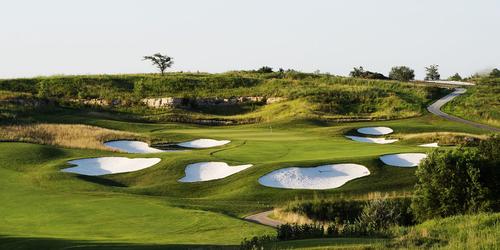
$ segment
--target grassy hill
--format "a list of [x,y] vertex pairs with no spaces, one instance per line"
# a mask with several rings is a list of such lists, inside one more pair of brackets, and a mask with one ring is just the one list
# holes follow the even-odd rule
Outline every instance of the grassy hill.
[[446,105],[443,109],[444,111],[462,118],[473,120],[481,123],[488,124],[493,126],[500,127],[500,102],[499,98],[500,94],[500,78],[494,78],[484,77],[482,78],[476,79],[477,85],[469,87],[467,92],[462,96],[456,98]]
[[[143,121],[170,121],[193,122],[204,120],[228,121],[234,123],[246,123],[265,122],[295,118],[329,120],[337,120],[384,119],[414,117],[425,113],[425,107],[432,100],[446,93],[446,90],[422,84],[380,80],[371,80],[341,77],[324,74],[311,74],[292,71],[283,73],[260,73],[245,71],[217,74],[195,73],[171,73],[164,76],[154,75],[113,75],[91,76],[62,76],[0,80],[0,99],[12,99],[16,97],[46,100],[57,103],[61,107],[65,107],[103,112],[114,112],[114,116]],[[140,100],[144,98],[157,97],[199,98],[228,98],[241,96],[281,97],[287,99],[282,102],[266,105],[260,103],[217,106],[188,106],[183,108],[165,109],[148,109]],[[85,101],[94,99],[103,100],[110,103],[120,100],[120,104],[107,106],[84,105]],[[11,113],[4,107],[0,114],[6,117]]]

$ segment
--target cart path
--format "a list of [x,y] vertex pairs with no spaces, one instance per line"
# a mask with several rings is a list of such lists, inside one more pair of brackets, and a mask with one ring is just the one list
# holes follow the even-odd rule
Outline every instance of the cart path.
[[270,211],[267,211],[251,215],[244,218],[245,220],[256,223],[272,227],[276,227],[275,228],[284,223],[270,218],[269,219],[269,215],[273,213],[273,210],[268,210]]
[[454,116],[448,114],[441,111],[441,107],[456,97],[466,92],[466,88],[456,88],[455,91],[440,99],[435,102],[429,106],[428,106],[427,110],[432,113],[436,115],[449,120],[466,124],[479,128],[495,132],[500,132],[500,129],[495,127],[467,120]]

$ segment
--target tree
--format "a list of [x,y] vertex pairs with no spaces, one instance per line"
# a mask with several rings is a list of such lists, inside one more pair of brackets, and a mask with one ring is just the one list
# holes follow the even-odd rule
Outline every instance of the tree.
[[438,80],[440,79],[440,75],[438,71],[438,69],[439,65],[437,65],[433,64],[428,67],[425,67],[426,73],[425,81],[426,80]]
[[496,78],[500,78],[500,70],[496,68],[495,68],[490,72],[489,76],[492,77]]
[[357,68],[355,66],[353,69],[350,73],[349,75],[352,77],[363,77],[363,76],[365,73],[365,71],[363,67],[361,66]]
[[454,75],[449,77],[448,80],[455,81],[461,81],[462,79],[462,77],[457,73],[455,74]]
[[170,56],[159,54],[161,53],[157,53],[151,56],[145,56],[144,55],[143,60],[147,60],[151,61],[154,66],[156,66],[160,71],[162,76],[163,75],[164,75],[165,70],[173,65],[173,58],[169,57]]
[[429,154],[427,158],[419,165],[416,171],[417,181],[415,189],[414,197],[412,201],[412,208],[417,219],[421,221],[437,217],[445,217],[460,214],[473,213],[488,210],[490,204],[487,198],[488,189],[483,184],[480,180],[480,174],[481,158],[477,149],[463,148],[458,148],[446,151],[436,150]]
[[396,80],[403,81],[410,81],[414,79],[415,75],[413,70],[406,66],[397,66],[392,68],[389,74],[389,78]]
[[365,71],[363,67],[361,66],[358,68],[354,67],[353,70],[354,71],[351,71],[349,75],[352,77],[355,77],[369,79],[383,79],[381,80],[388,79],[388,78],[382,74],[377,72]]
[[267,66],[264,66],[257,70],[258,73],[272,73],[273,71],[273,69],[272,68]]

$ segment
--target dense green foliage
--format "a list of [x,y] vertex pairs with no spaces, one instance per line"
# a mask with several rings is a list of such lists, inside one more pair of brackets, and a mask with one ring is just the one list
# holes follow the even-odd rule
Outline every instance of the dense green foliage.
[[389,79],[389,78],[380,73],[376,72],[373,72],[364,70],[364,68],[360,66],[359,68],[352,68],[354,69],[350,72],[349,76],[353,77],[369,79],[376,79],[385,80]]
[[412,205],[414,211],[417,218],[421,221],[438,217],[445,217],[458,214],[473,213],[490,209],[490,205],[488,199],[488,189],[486,184],[481,177],[481,169],[490,168],[496,168],[499,166],[488,166],[487,162],[491,161],[491,159],[483,159],[479,150],[467,148],[459,148],[451,150],[435,150],[419,165],[416,174],[418,180]]
[[428,66],[430,67],[425,67],[426,73],[425,80],[438,80],[440,79],[440,75],[438,71],[438,65],[434,65],[436,64],[432,65]]
[[449,77],[448,80],[455,81],[461,81],[463,80],[461,76],[460,77],[459,73],[455,73],[455,74]]
[[397,66],[392,68],[389,74],[389,78],[394,79],[400,81],[409,81],[414,80],[415,77],[414,70],[413,70],[406,66]]
[[386,198],[382,199],[376,199],[368,202],[363,207],[363,209],[356,221],[368,234],[372,234],[385,231],[391,227],[396,225],[401,226],[407,226],[415,224],[412,210],[410,207],[411,201],[410,199],[389,199]]

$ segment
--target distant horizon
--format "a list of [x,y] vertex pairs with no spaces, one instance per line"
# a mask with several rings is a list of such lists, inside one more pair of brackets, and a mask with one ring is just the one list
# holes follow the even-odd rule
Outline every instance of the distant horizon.
[[[161,76],[160,72],[129,72],[127,73],[98,73],[76,74],[63,74],[41,75],[28,76],[12,77],[0,77],[1,80],[10,79],[19,79],[40,78],[61,77],[84,76],[107,76],[130,75],[157,75]],[[193,71],[180,71],[170,70],[165,72],[165,74],[174,73],[182,73],[205,74],[222,74],[232,72],[257,70],[258,68],[252,69],[231,70],[220,72]],[[490,71],[489,69],[484,71],[475,73],[470,75],[459,75],[463,78],[471,77],[477,74],[484,76],[488,75]],[[320,70],[319,74],[328,74],[332,76],[346,77],[350,77],[349,74],[342,75],[340,74],[334,74],[330,72],[321,72]],[[296,70],[298,72],[305,73],[313,74],[316,72],[309,72]],[[426,81],[422,78],[415,78],[414,81]],[[447,80],[448,76],[444,77],[442,75],[440,80]],[[280,68],[273,68],[273,72],[277,72]],[[383,75],[388,76],[388,73],[383,73]],[[283,69],[286,70],[294,70],[296,69]]]
[[0,21],[3,25],[0,46],[0,79],[63,75],[135,74],[156,73],[155,68],[148,61],[142,61],[142,57],[156,53],[168,54],[174,58],[174,64],[170,71],[218,73],[237,70],[252,70],[264,66],[310,72],[317,70],[335,75],[347,76],[353,67],[363,66],[367,70],[387,74],[392,67],[404,65],[414,69],[417,79],[424,79],[426,65],[437,64],[443,80],[456,73],[465,77],[500,67],[500,32],[495,32],[500,26],[500,1],[488,0],[469,1],[465,0],[410,0],[406,1],[390,0],[371,1],[367,0],[338,1],[316,0],[310,1],[286,0],[264,1],[219,0],[205,1],[200,0],[170,1],[151,0],[143,1],[132,0],[80,1],[49,0],[45,1],[20,0],[3,3]]

